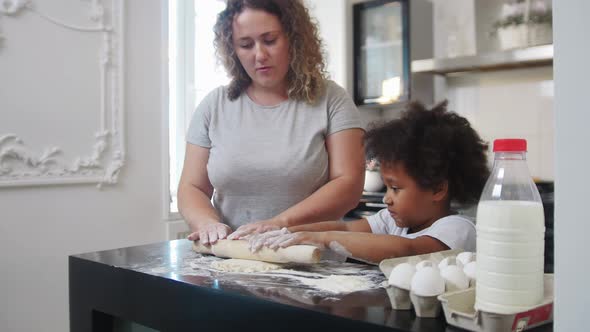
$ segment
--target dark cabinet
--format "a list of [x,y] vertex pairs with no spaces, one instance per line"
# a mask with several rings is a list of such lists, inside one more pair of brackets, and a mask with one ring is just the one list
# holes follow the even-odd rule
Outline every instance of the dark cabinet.
[[354,100],[357,105],[387,105],[409,99],[410,87],[409,5],[407,0],[375,0],[353,4],[353,14],[354,84]]

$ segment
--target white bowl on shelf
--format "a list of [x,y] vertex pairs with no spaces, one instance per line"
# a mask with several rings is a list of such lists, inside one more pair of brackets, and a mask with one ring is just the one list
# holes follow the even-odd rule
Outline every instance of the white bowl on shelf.
[[380,172],[376,171],[370,171],[366,170],[365,172],[364,191],[369,192],[377,192],[381,190],[383,188],[384,184],[382,180]]

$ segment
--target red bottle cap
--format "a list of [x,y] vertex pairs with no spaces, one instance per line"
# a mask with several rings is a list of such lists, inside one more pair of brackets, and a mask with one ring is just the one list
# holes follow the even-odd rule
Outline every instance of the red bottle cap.
[[493,152],[527,152],[527,141],[524,139],[495,139],[493,146]]

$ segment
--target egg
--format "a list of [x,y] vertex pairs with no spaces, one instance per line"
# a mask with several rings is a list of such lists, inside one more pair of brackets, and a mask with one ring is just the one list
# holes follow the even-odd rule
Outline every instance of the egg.
[[445,292],[445,282],[440,273],[438,269],[433,266],[425,266],[417,270],[412,279],[411,284],[411,291],[415,294],[419,296],[423,296],[427,297],[432,296],[437,296]]
[[449,265],[442,269],[441,270],[441,275],[445,281],[445,286],[446,292],[468,289],[469,285],[469,279],[464,272],[462,268],[456,265]]
[[435,267],[435,263],[433,261],[429,260],[423,260],[416,264],[416,269],[417,271],[421,269],[426,266]]
[[389,284],[406,290],[410,290],[412,277],[415,275],[416,269],[414,265],[407,263],[402,263],[395,266],[392,271],[389,277]]
[[457,255],[456,259],[461,262],[463,266],[467,265],[469,262],[474,261],[475,261],[476,255],[475,253],[471,252],[462,252]]
[[438,267],[441,271],[445,268],[449,266],[458,266],[462,269],[463,265],[461,261],[460,261],[456,258],[452,256],[451,257],[447,257],[441,260],[439,264],[438,263]]
[[464,272],[469,279],[474,281],[476,278],[476,261],[472,261],[468,263],[467,263],[463,269]]

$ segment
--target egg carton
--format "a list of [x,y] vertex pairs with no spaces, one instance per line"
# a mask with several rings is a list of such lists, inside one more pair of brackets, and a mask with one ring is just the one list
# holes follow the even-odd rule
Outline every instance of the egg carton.
[[511,314],[498,314],[474,310],[475,298],[475,289],[471,288],[464,290],[446,293],[438,296],[448,324],[467,330],[479,332],[488,331],[510,331],[517,332],[522,331],[552,322],[553,320],[553,278],[553,274],[544,274],[544,299],[540,304],[522,312]]
[[[414,308],[415,312],[418,317],[437,317],[441,312],[441,304],[439,299],[435,296],[429,297],[419,296],[407,290],[393,286],[388,284],[385,288],[389,296],[391,303],[393,309],[400,310],[410,310]],[[388,279],[394,267],[399,264],[404,263],[410,263],[414,265],[424,260],[429,260],[438,265],[439,262],[448,257],[456,256],[464,250],[455,249],[437,252],[429,254],[410,256],[382,260],[379,265],[380,269]]]

